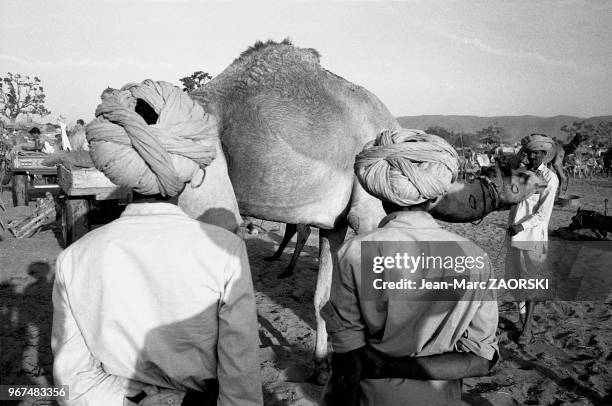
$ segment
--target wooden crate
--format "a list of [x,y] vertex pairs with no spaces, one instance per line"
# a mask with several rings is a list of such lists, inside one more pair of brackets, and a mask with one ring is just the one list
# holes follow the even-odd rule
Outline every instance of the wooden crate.
[[66,196],[60,200],[62,215],[62,232],[65,246],[69,245],[87,233],[90,228],[89,214],[93,200],[131,200],[131,189],[118,186],[114,184],[101,172],[94,168],[85,168],[69,169],[59,164],[58,169],[57,182]]
[[82,196],[93,196],[97,200],[128,199],[131,193],[131,189],[118,186],[113,183],[101,172],[94,168],[87,168],[69,169],[59,164],[58,175],[58,183],[66,195],[71,197]]

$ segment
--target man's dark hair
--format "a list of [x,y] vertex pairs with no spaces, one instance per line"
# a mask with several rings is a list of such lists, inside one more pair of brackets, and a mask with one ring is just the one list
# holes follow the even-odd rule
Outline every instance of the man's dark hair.
[[84,126],[85,124],[84,120],[80,119],[78,119],[76,123]]
[[34,127],[29,130],[29,134],[33,135],[37,135],[40,134],[40,131],[38,127]]

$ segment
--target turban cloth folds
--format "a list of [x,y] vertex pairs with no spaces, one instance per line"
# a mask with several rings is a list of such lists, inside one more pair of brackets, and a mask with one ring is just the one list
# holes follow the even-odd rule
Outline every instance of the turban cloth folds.
[[354,167],[357,178],[364,189],[372,195],[384,201],[390,202],[400,206],[409,206],[418,204],[434,199],[443,195],[448,191],[450,184],[456,180],[459,166],[457,153],[450,144],[440,137],[417,130],[402,129],[394,132],[385,130],[374,141],[367,144],[361,153],[357,155]]
[[[218,131],[216,119],[203,111],[202,107],[191,99],[188,94],[170,83],[146,80],[140,84],[130,83],[119,90],[107,89],[101,94],[102,102],[96,110],[96,118],[86,126],[87,138],[90,144],[90,154],[95,165],[101,171],[115,184],[128,187],[139,193],[147,195],[160,194],[164,196],[174,196],[181,192],[185,183],[190,181],[198,174],[203,177],[203,169],[215,159]],[[144,101],[158,114],[157,123],[149,125],[135,110],[138,98]]]

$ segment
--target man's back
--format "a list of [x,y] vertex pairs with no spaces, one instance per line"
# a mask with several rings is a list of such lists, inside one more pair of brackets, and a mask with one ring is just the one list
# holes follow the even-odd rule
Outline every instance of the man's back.
[[[108,374],[162,387],[203,390],[205,379],[219,378],[220,400],[227,396],[225,404],[248,404],[256,401],[259,383],[255,377],[259,367],[257,357],[257,328],[252,283],[244,243],[236,236],[223,229],[190,219],[176,206],[164,203],[139,203],[128,206],[121,218],[89,234],[63,252],[58,259],[58,278],[84,342],[94,359],[100,362],[103,370]],[[69,376],[71,371],[62,371],[62,361],[58,365],[56,353],[56,373]],[[54,323],[54,338],[60,337],[61,323]],[[72,356],[69,352],[59,352],[59,358]]]
[[[469,351],[491,360],[496,350],[497,303],[493,291],[476,290],[466,292],[461,301],[452,301],[455,289],[451,288],[441,294],[445,301],[432,300],[431,295],[440,293],[429,289],[419,289],[424,279],[439,276],[418,271],[412,275],[405,270],[385,270],[374,277],[395,281],[404,278],[414,280],[416,289],[387,289],[373,290],[371,286],[362,285],[373,280],[362,272],[372,272],[369,267],[362,264],[364,243],[377,243],[378,255],[385,257],[394,256],[399,246],[408,255],[416,257],[441,254],[463,255],[474,257],[483,256],[484,268],[470,271],[468,281],[487,281],[491,275],[491,268],[485,253],[470,241],[440,228],[428,213],[421,212],[411,213],[396,213],[383,219],[384,227],[370,233],[359,236],[347,243],[340,249],[338,262],[341,274],[336,277],[330,300],[344,322],[341,329],[363,331],[365,341],[374,348],[392,357],[432,355],[455,351]],[[421,381],[405,379],[363,379],[361,385],[362,393],[365,397],[362,404],[382,405],[403,404],[408,400],[415,405],[437,405],[456,404],[460,398],[461,390],[459,381]],[[334,351],[344,352],[352,350],[351,343],[356,342],[349,330],[336,335],[336,326],[331,326]],[[357,314],[350,301],[353,294],[357,299],[359,308]],[[445,277],[454,276],[460,278],[462,274],[451,271],[443,273]]]

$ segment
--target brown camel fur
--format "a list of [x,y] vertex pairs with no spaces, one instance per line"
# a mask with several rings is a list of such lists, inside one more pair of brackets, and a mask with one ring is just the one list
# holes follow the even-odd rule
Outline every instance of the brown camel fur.
[[[365,143],[373,139],[384,129],[396,130],[400,126],[379,99],[365,89],[349,82],[321,67],[316,50],[293,47],[288,41],[278,42],[258,43],[246,51],[218,76],[203,87],[190,95],[219,120],[221,141],[230,177],[242,215],[291,224],[301,224],[319,227],[319,271],[314,299],[317,324],[314,377],[320,384],[327,380],[323,372],[327,358],[327,334],[319,310],[328,299],[334,258],[349,225],[358,233],[371,231],[385,215],[380,201],[365,192],[356,180],[353,171],[354,159]],[[519,193],[522,200],[535,190],[535,181],[521,183]],[[457,187],[453,195],[457,202],[470,205],[469,193],[462,192],[462,187]],[[456,213],[464,222],[463,207],[455,205],[444,214],[452,219]],[[476,220],[485,212],[471,210]],[[482,194],[475,194],[474,199],[481,199]],[[199,205],[200,212],[206,208]]]

